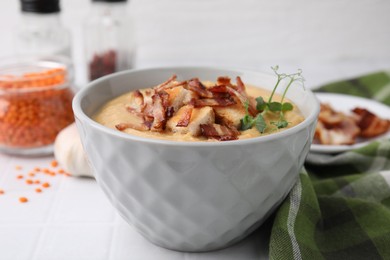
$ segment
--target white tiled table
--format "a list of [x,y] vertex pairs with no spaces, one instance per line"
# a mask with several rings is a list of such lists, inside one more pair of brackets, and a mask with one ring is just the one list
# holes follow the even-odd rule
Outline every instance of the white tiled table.
[[[124,222],[120,216],[116,214],[101,190],[97,186],[94,179],[69,177],[59,174],[52,176],[41,173],[36,174],[35,177],[28,177],[28,173],[36,167],[44,168],[59,169],[49,166],[54,157],[36,158],[18,158],[0,154],[0,186],[5,192],[0,198],[0,260],[29,259],[43,260],[66,259],[86,259],[90,260],[125,259],[261,259],[261,255],[265,256],[268,252],[259,245],[267,245],[267,236],[268,232],[263,235],[258,232],[242,242],[225,250],[199,254],[181,253],[168,250],[152,245],[137,233],[134,229]],[[37,179],[52,184],[49,188],[42,188],[43,192],[38,194],[34,191],[38,184],[27,185],[24,180],[28,178]],[[24,196],[30,200],[26,203],[20,203],[17,198]],[[25,175],[24,179],[16,179],[19,174]],[[23,169],[16,169],[19,165]]]
[[[0,198],[0,260],[21,260],[25,259],[42,260],[71,259],[84,260],[167,259],[172,260],[179,259],[267,259],[269,228],[264,226],[242,242],[223,250],[205,253],[183,253],[167,250],[153,245],[138,234],[134,229],[124,222],[111,206],[93,179],[69,177],[62,175],[50,176],[39,174],[33,178],[50,182],[51,186],[39,194],[34,191],[36,186],[25,184],[25,179],[21,180],[15,177],[20,174],[26,175],[36,167],[45,168],[49,167],[53,157],[36,158],[26,158],[4,155],[0,154],[0,186],[5,192]],[[390,63],[386,62],[316,65],[307,66],[305,75],[309,86],[314,86],[327,81],[385,68],[390,68]],[[18,201],[19,196],[26,196],[30,201],[23,204]],[[21,165],[22,169],[17,171],[16,167]],[[153,64],[142,64],[146,67]]]

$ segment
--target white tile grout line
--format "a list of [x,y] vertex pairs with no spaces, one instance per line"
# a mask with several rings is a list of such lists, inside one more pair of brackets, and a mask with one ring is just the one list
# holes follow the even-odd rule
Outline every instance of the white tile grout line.
[[34,257],[31,259],[36,259],[37,253],[43,245],[42,246],[47,230],[48,225],[42,225],[42,227],[40,231],[40,233],[33,251],[31,257]]
[[117,260],[115,259],[114,258],[114,247],[117,242],[116,243],[117,238],[115,237],[117,237],[119,225],[118,226],[116,221],[115,220],[115,216],[114,219],[112,223],[112,231],[111,238],[112,238],[110,243],[110,247],[108,255],[108,259],[106,260]]
[[40,232],[39,237],[35,243],[34,251],[32,252],[31,256],[31,260],[40,260],[38,257],[40,252],[44,245],[43,244],[47,235],[46,235],[48,231],[49,228],[61,226],[64,227],[68,226],[71,227],[78,225],[95,227],[101,227],[103,223],[106,227],[110,227],[111,231],[110,250],[107,254],[109,256],[107,260],[112,259],[114,258],[111,258],[114,245],[113,239],[115,232],[114,234],[113,230],[116,229],[116,224],[113,222],[89,223],[91,222],[76,222],[72,223],[62,224],[56,223],[52,223],[48,224],[44,223],[39,225],[25,225],[26,227],[30,226],[39,227],[41,228]]
[[55,212],[54,210],[57,208],[54,203],[58,200],[59,195],[61,188],[64,179],[62,178],[59,183],[54,195],[53,194],[52,200],[49,207],[48,214],[48,215],[45,221],[42,229],[39,236],[37,244],[32,255],[33,258],[32,259],[37,259],[37,254],[39,251],[43,246],[43,242],[46,236],[47,231],[47,227],[49,227],[50,220],[52,219],[52,214],[56,213]]
[[64,184],[64,176],[61,176],[58,186],[53,197],[53,199],[49,208],[49,213],[46,220],[46,224],[52,222],[55,214],[58,209],[59,202],[60,196],[62,192],[62,189],[61,189]]

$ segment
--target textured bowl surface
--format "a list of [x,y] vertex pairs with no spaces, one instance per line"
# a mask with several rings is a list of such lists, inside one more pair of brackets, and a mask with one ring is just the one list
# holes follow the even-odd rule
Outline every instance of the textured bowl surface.
[[292,86],[287,95],[300,109],[306,119],[301,124],[276,134],[251,139],[223,142],[178,142],[144,138],[130,135],[102,126],[92,120],[91,116],[106,102],[119,95],[134,89],[154,86],[164,81],[173,74],[177,74],[179,80],[198,77],[202,80],[214,80],[219,76],[241,77],[245,83],[271,90],[277,80],[273,75],[237,70],[191,67],[162,68],[128,71],[107,76],[93,82],[79,92],[74,99],[73,106],[80,135],[98,183],[122,217],[150,241],[163,247],[181,251],[205,251],[219,249],[230,245],[240,240],[258,227],[286,196],[296,180],[310,146],[319,109],[319,104],[312,92],[299,86]]

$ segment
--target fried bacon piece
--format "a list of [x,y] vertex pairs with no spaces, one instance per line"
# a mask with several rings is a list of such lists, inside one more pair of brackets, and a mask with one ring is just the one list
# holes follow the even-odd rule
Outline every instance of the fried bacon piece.
[[233,96],[237,97],[242,104],[243,105],[248,104],[248,112],[253,116],[255,116],[257,113],[257,111],[254,104],[253,105],[253,100],[249,99],[246,95],[243,95],[243,94],[239,92],[235,89],[231,87],[226,87],[228,93],[232,95]]
[[119,129],[117,130],[122,131],[128,128],[130,128],[141,131],[146,131],[150,129],[146,124],[136,124],[128,122],[129,123],[122,123],[115,125],[116,129]]
[[215,86],[209,87],[208,90],[212,93],[214,98],[228,99],[232,99],[232,95],[229,93],[228,93],[225,85],[217,85]]
[[336,126],[342,122],[346,116],[345,114],[333,110],[329,104],[321,104],[320,107],[320,112],[318,118],[325,126],[329,127]]
[[171,89],[174,88],[181,86],[183,86],[187,84],[187,81],[183,81],[179,82],[173,81],[175,82],[172,82],[168,85],[166,85],[163,87],[159,89],[158,90],[158,91]]
[[353,109],[352,112],[357,115],[357,120],[358,118],[357,124],[361,130],[360,136],[367,138],[375,137],[382,134],[387,132],[390,128],[390,120],[387,120],[380,118],[368,110],[367,109],[356,107],[358,108]]
[[216,94],[225,93],[226,95],[227,91],[226,86],[224,85],[218,85],[216,86],[210,87],[208,90],[213,93],[214,97]]
[[356,137],[360,134],[360,130],[356,123],[354,119],[341,112],[336,111],[328,104],[321,104],[321,109],[318,118],[318,122],[316,127],[315,136],[315,142],[322,144],[329,145],[347,145],[354,144]]
[[130,99],[128,104],[127,104],[126,108],[129,112],[133,112],[141,113],[143,110],[145,106],[144,101],[144,97],[142,93],[138,90],[137,90],[133,92],[133,94]]
[[152,131],[157,131],[159,132],[164,130],[166,119],[166,113],[168,106],[168,98],[169,98],[168,94],[164,91],[161,91],[152,96],[153,104],[153,117],[154,119],[151,128]]
[[315,135],[316,141],[322,144],[329,145],[349,145],[355,143],[355,138],[360,134],[360,129],[356,125],[354,121],[350,118],[346,117],[340,124],[329,129],[320,121],[317,124]]
[[144,115],[149,117],[153,117],[153,100],[152,98],[155,94],[156,93],[154,89],[150,90],[148,90],[143,93],[144,99],[144,106],[142,111]]
[[207,98],[203,99],[198,99],[194,101],[194,106],[197,107],[203,107],[207,106],[214,107],[223,107],[230,106],[236,104],[236,103],[233,99],[229,98]]
[[166,81],[162,83],[156,87],[155,88],[156,91],[158,92],[168,87],[169,88],[170,83],[171,83],[175,81],[177,77],[177,75],[173,74],[175,75],[173,75]]
[[187,127],[189,125],[193,109],[194,109],[193,106],[186,106],[181,110],[183,110],[182,114],[179,116],[181,116],[178,121],[176,125],[178,127]]
[[256,106],[256,102],[255,98],[251,97],[248,96],[246,92],[246,88],[243,82],[239,76],[236,77],[237,86],[236,88],[238,92],[248,100],[249,107],[248,108],[249,113],[253,114],[251,115],[256,115],[258,111],[257,112]]
[[231,80],[230,78],[225,76],[226,77],[218,77],[217,80],[217,86],[231,86]]
[[226,90],[227,92],[233,96],[237,97],[242,104],[246,103],[247,101],[248,103],[248,98],[243,95],[240,93],[235,89],[231,87],[228,87],[227,85]]
[[237,89],[239,93],[247,95],[246,94],[245,89],[246,91],[246,89],[244,84],[239,76],[237,76],[236,79],[237,85]]
[[200,97],[208,98],[212,98],[213,96],[212,92],[211,92],[200,82],[198,78],[192,78],[188,83],[187,88],[192,91],[196,92]]
[[188,116],[188,110],[191,105],[181,107],[174,116],[167,121],[166,125],[166,129],[172,132],[177,133],[185,134],[189,133],[193,136],[199,136],[201,133],[200,124],[211,124],[215,122],[215,114],[213,108],[210,107],[194,108],[191,112],[190,122],[189,122],[188,126],[178,126],[178,123],[184,118]]
[[220,141],[238,140],[238,135],[237,130],[234,130],[226,126],[218,124],[202,124],[200,125],[201,131],[203,136],[216,139]]

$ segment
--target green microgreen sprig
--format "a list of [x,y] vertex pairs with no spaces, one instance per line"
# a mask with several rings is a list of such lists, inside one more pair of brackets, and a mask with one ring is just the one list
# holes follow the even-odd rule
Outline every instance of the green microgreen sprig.
[[[304,88],[304,78],[302,75],[302,70],[298,69],[298,72],[292,74],[278,73],[279,66],[275,66],[271,68],[277,76],[277,80],[273,89],[270,96],[266,102],[262,97],[256,97],[256,109],[259,113],[254,117],[248,112],[249,102],[246,102],[244,105],[246,110],[246,114],[241,120],[241,131],[251,129],[254,125],[260,133],[264,133],[267,127],[264,117],[265,113],[279,113],[278,121],[270,123],[278,128],[276,129],[285,128],[288,126],[289,122],[287,122],[284,116],[285,112],[293,110],[293,105],[289,102],[283,102],[288,91],[290,87],[293,83],[298,81],[301,82]],[[279,85],[284,79],[288,79],[287,85],[284,91],[280,102],[273,101],[274,95]]]
[[251,129],[254,125],[260,133],[264,133],[264,132],[266,128],[266,123],[261,113],[257,113],[256,117],[251,116],[248,111],[249,104],[248,100],[244,105],[244,106],[246,110],[246,114],[241,120],[241,129],[239,130],[246,130]]

